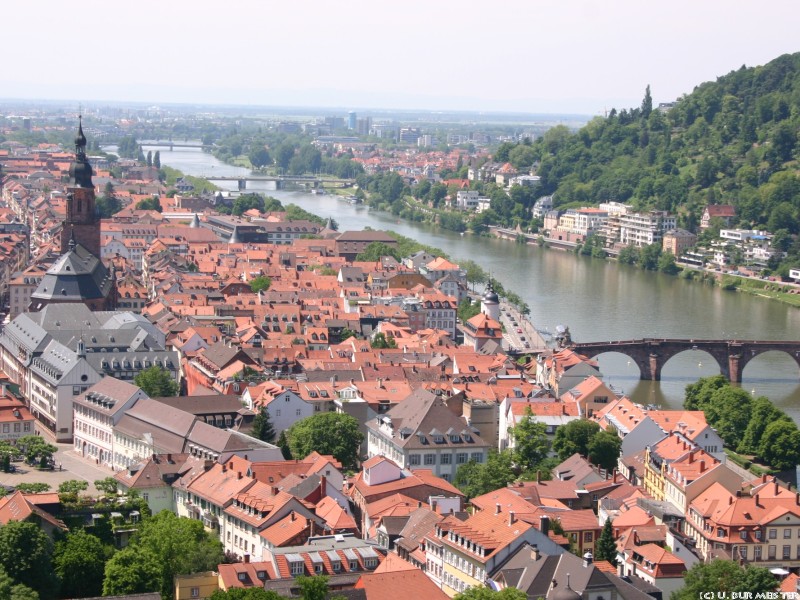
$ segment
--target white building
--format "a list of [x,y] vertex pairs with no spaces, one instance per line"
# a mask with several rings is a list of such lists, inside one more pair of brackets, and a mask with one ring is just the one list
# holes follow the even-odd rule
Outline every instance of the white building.
[[677,221],[675,216],[663,211],[652,211],[644,213],[634,212],[627,212],[619,216],[620,236],[619,243],[640,247],[656,243],[661,244],[663,233],[675,228]]

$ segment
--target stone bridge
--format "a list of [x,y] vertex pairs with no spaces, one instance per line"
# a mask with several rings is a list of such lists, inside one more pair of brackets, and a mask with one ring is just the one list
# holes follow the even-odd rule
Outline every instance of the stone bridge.
[[732,382],[741,383],[743,369],[752,359],[765,352],[778,351],[786,353],[800,366],[800,341],[750,341],[728,340],[674,339],[646,339],[581,343],[573,343],[569,346],[572,350],[591,358],[607,352],[617,352],[627,356],[639,366],[641,380],[660,380],[662,369],[669,359],[685,351],[698,350],[706,352],[716,360],[722,374]]

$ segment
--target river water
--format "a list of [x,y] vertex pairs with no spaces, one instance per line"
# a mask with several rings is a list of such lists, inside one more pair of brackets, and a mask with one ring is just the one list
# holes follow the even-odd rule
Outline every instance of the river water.
[[[800,331],[800,310],[780,303],[703,284],[606,261],[491,238],[457,234],[427,225],[400,221],[389,214],[346,203],[333,196],[275,190],[269,182],[248,182],[248,189],[276,197],[285,204],[294,203],[321,217],[334,217],[340,230],[387,229],[442,249],[455,259],[472,259],[527,302],[531,310],[530,319],[538,329],[553,330],[557,324],[568,324],[574,340],[582,342],[649,337],[780,340],[795,339]],[[606,381],[641,403],[680,408],[685,386],[701,377],[720,373],[715,361],[703,351],[687,351],[665,363],[660,382],[640,381],[638,367],[621,354],[604,354],[598,359]],[[770,352],[753,359],[744,370],[742,388],[767,397],[800,421],[800,370],[793,359],[779,352]],[[145,146],[144,150],[160,150],[161,163],[195,176],[247,176],[248,170],[227,165],[198,149],[169,149]],[[235,180],[218,184],[235,192]]]

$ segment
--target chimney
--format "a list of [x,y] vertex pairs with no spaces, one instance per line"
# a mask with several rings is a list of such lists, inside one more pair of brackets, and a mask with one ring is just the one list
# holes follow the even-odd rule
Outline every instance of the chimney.
[[247,565],[250,561],[250,555],[248,554],[244,554],[243,558],[243,562]]
[[699,472],[702,473],[705,471],[705,460],[700,460],[699,463]]
[[760,506],[759,502],[760,500],[760,496],[761,495],[757,494],[755,496],[755,506],[758,507]]
[[612,483],[616,484],[617,483],[618,475],[618,469],[615,468],[613,471],[613,476]]
[[536,481],[537,483],[541,483],[541,472],[538,470],[537,469],[536,476]]
[[538,560],[540,556],[539,552],[538,545],[532,545],[531,548],[531,558],[534,562]]
[[294,522],[296,518],[296,515],[294,511],[292,511],[290,517],[291,517],[291,521]]
[[690,464],[694,462],[695,456],[695,450],[692,450],[689,455],[689,461],[688,461]]
[[545,515],[540,515],[540,530],[543,535],[548,535],[549,531],[550,521],[549,516]]
[[779,486],[778,481],[776,477],[773,477],[774,487],[774,492],[775,496],[778,496],[779,492]]
[[583,556],[583,565],[586,569],[587,568],[593,563],[593,556],[591,552],[587,551]]
[[320,478],[320,489],[321,497],[324,497],[323,498],[327,496],[327,480],[325,475],[321,475]]
[[212,468],[213,464],[214,464],[212,460],[208,459],[207,458],[204,462],[203,467],[205,471],[206,471]]
[[762,474],[762,483],[766,483],[767,481],[767,474]]
[[242,473],[243,472],[239,471],[237,473],[237,479],[242,479]]
[[508,525],[511,526],[516,522],[515,512],[510,510],[509,514]]
[[222,471],[224,474],[227,470],[227,468],[226,464],[223,463],[222,466]]
[[497,515],[501,513],[501,505],[500,503],[496,503],[496,510],[495,515]]
[[799,492],[797,493],[796,494],[796,505],[800,506],[800,492]]

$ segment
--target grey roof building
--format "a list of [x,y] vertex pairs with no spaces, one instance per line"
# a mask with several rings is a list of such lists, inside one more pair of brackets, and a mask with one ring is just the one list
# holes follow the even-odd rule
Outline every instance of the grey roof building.
[[472,459],[481,464],[486,460],[491,445],[482,439],[463,417],[456,414],[443,399],[423,388],[419,388],[390,410],[367,423],[369,457],[384,455],[394,461],[402,468],[420,468],[431,469],[437,477],[452,481],[458,467]]
[[112,311],[93,312],[85,303],[69,304],[47,304],[41,311],[20,314],[0,332],[0,367],[20,389],[36,419],[60,441],[71,441],[73,436],[73,399],[107,375],[131,382],[139,372],[155,365],[163,367],[177,380],[179,376],[178,353],[165,350],[165,335],[141,315]]

